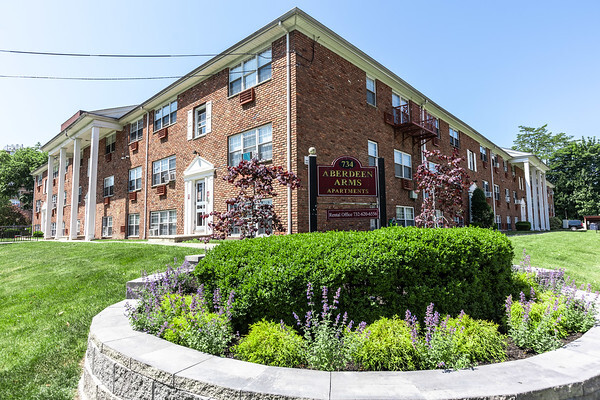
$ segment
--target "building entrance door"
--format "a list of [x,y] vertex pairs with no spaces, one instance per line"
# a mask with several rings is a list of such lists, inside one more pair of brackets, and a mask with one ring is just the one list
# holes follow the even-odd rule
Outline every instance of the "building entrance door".
[[205,217],[207,204],[206,197],[206,186],[205,179],[201,179],[196,181],[195,185],[196,211],[196,226],[195,228],[196,232],[206,233],[206,219]]

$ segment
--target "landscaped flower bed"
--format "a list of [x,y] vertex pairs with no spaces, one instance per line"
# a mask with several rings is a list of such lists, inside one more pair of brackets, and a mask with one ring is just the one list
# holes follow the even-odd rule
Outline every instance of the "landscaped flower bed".
[[[463,368],[479,364],[506,360],[506,346],[509,340],[528,350],[539,352],[550,350],[561,345],[560,339],[574,332],[584,332],[594,324],[596,311],[589,300],[575,298],[571,281],[563,282],[561,272],[551,275],[538,276],[527,270],[510,275],[514,293],[508,296],[505,305],[506,317],[497,323],[472,318],[462,311],[453,317],[439,314],[431,302],[420,317],[407,310],[374,318],[368,322],[356,323],[345,310],[343,287],[330,294],[326,285],[314,290],[310,282],[296,297],[302,297],[306,307],[286,314],[284,309],[279,319],[259,319],[242,328],[243,335],[233,331],[241,325],[236,320],[236,292],[223,293],[219,287],[209,291],[205,289],[208,285],[197,283],[195,276],[171,269],[157,282],[149,282],[140,294],[140,301],[135,308],[130,307],[129,315],[134,328],[207,353],[275,366],[298,367],[326,370],[403,370],[449,368]],[[382,298],[373,297],[370,301],[381,306]]]

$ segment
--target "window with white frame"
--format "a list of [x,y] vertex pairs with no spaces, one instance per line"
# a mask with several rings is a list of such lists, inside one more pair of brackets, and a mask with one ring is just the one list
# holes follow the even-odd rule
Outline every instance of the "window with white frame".
[[508,164],[506,160],[503,160],[503,166],[504,172],[508,172]]
[[35,207],[35,212],[40,212],[41,210],[41,200],[36,200]]
[[468,169],[477,172],[476,157],[475,153],[467,149],[467,155]]
[[376,166],[377,164],[378,152],[378,142],[368,141],[368,165],[371,166]]
[[230,136],[228,140],[229,146],[229,156],[228,158],[230,166],[237,166],[243,160],[250,160],[257,157],[259,161],[268,161],[272,159],[272,126],[269,124],[236,135]]
[[415,225],[414,216],[414,207],[396,206],[396,223],[398,226],[402,226],[406,227]]
[[53,176],[52,174],[53,179],[58,177],[59,166],[56,162],[56,160],[53,166]]
[[142,175],[142,167],[140,166],[129,170],[129,175],[128,188],[129,192],[131,192],[136,191],[141,189]]
[[102,217],[102,236],[105,237],[111,237],[113,232],[113,220],[112,216],[104,216],[106,217]]
[[130,237],[139,236],[139,232],[140,218],[139,213],[135,213],[133,214],[129,214],[128,217],[128,226],[127,233],[128,237]]
[[46,194],[47,192],[47,185],[48,179],[46,179],[45,181],[44,179],[43,186],[43,194]]
[[496,201],[500,201],[500,190],[499,185],[494,184],[494,197]]
[[505,191],[505,199],[507,203],[510,203],[510,190],[506,188]]
[[487,162],[488,160],[487,149],[485,147],[481,146],[480,147],[480,157],[483,162]]
[[65,236],[66,234],[66,224],[64,220],[62,222],[62,227],[61,236]]
[[513,196],[514,204],[517,204],[518,202],[517,192],[515,191],[513,191]]
[[67,190],[64,190],[63,197],[63,205],[66,206],[67,204]]
[[82,186],[79,186],[78,191],[78,203],[81,203],[82,201]]
[[39,224],[35,224],[34,227],[34,232],[40,231],[41,229],[41,225]]
[[65,169],[64,174],[66,175],[68,171],[68,168],[70,164],[70,160],[71,160],[70,158],[66,158],[65,163]]
[[516,167],[513,165],[511,165],[511,170],[513,178],[514,177],[516,176]]
[[411,155],[394,149],[394,156],[395,176],[401,178],[408,179],[412,179],[412,159]]
[[490,187],[488,182],[484,180],[482,180],[482,189],[487,197],[491,197]]
[[79,235],[81,234],[81,220],[79,219],[78,218],[77,223],[76,234]]
[[114,176],[109,176],[111,177],[104,178],[104,185],[103,196],[106,197],[113,196],[114,194]]
[[164,210],[162,211],[155,211],[150,213],[150,236],[176,235],[176,222],[177,224],[176,210]]
[[38,176],[37,174],[37,186],[41,186],[43,183],[43,174],[39,174]]
[[519,177],[518,180],[519,186],[519,190],[523,190],[524,188],[523,178],[521,177]]
[[206,104],[203,105],[195,109],[195,119],[194,138],[204,136],[207,132],[207,109]]
[[369,104],[376,106],[376,85],[375,80],[367,76],[366,79],[367,102]]
[[129,139],[130,143],[141,140],[143,137],[143,118],[140,118],[140,119],[130,124]]
[[271,47],[229,69],[229,95],[232,96],[242,91],[257,85],[271,78],[272,73],[271,68],[272,56]]
[[493,167],[498,168],[499,168],[498,154],[491,154],[492,163]]
[[177,99],[158,108],[154,112],[154,132],[159,130],[175,123],[177,118]]
[[496,221],[497,228],[498,230],[502,230],[502,219],[500,215],[496,215],[495,219]]
[[52,236],[52,237],[56,236],[56,222],[51,222],[51,231],[50,236]]
[[51,197],[52,209],[55,209],[57,205],[57,195],[55,194],[54,193]]
[[449,129],[450,140],[450,144],[455,147],[460,147],[459,136],[459,132],[451,127]]
[[152,185],[159,185],[171,181],[175,180],[176,174],[176,156],[172,156],[159,160],[153,162],[153,166]]
[[511,216],[507,216],[507,230],[512,230],[512,227]]
[[115,151],[116,135],[116,133],[114,133],[106,137],[105,152],[107,154],[111,153]]
[[403,107],[400,111],[395,108],[408,105],[408,101],[397,94],[392,93],[392,103],[395,121],[401,123],[405,123],[409,121],[409,111],[407,107]]
[[428,168],[430,172],[436,173],[438,172],[438,168],[436,167],[439,165],[430,161],[428,163]]
[[[259,226],[257,228],[257,236],[266,236],[267,234],[266,228]],[[264,199],[260,201],[263,204],[267,204],[272,206],[272,199]],[[268,220],[267,223],[268,226],[270,231],[272,232],[272,221]]]

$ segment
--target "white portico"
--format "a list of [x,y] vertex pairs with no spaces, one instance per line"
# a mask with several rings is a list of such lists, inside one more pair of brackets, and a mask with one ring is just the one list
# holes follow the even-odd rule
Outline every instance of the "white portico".
[[[46,212],[46,217],[43,221],[42,230],[46,239],[77,238],[78,215],[79,203],[80,171],[82,167],[87,170],[88,192],[82,201],[85,208],[84,229],[85,240],[95,239],[97,177],[99,146],[99,140],[112,133],[124,129],[117,121],[119,117],[130,111],[133,107],[121,107],[112,109],[100,110],[91,112],[79,111],[61,127],[61,132],[40,149],[48,153],[48,162],[47,166],[48,176],[46,191],[46,205],[52,204],[56,214],[54,229],[52,229],[51,215]],[[90,147],[90,158],[87,166],[80,166],[82,149]],[[72,170],[70,187],[66,188],[66,171],[68,159],[72,159]],[[71,194],[70,215],[65,215],[65,194],[68,189]],[[56,201],[52,202],[55,184],[57,186]]]
[[522,206],[522,217],[526,210],[526,220],[531,223],[531,230],[539,231],[542,230],[550,230],[549,214],[548,195],[546,177],[546,173],[550,168],[537,157],[531,153],[522,152],[510,149],[503,149],[513,158],[510,160],[511,164],[515,165],[524,170],[524,182],[519,182],[519,186],[523,185],[526,192],[526,197],[521,204]]
[[184,184],[185,190],[184,199],[184,234],[189,235],[196,234],[205,235],[210,234],[210,229],[208,225],[213,219],[209,214],[213,211],[214,185],[215,166],[200,156],[196,156],[184,172]]

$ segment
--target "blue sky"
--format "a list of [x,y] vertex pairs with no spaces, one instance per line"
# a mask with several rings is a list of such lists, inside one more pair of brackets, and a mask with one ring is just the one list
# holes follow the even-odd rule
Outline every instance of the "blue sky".
[[[511,146],[520,125],[536,127],[546,123],[552,132],[565,132],[574,136],[600,136],[596,117],[600,111],[600,31],[599,27],[600,2],[594,1],[404,1],[219,1],[47,1],[4,1],[0,31],[0,49],[55,52],[130,54],[176,54],[219,53],[294,7],[299,7],[394,72],[427,96],[500,146]],[[60,124],[80,109],[91,110],[141,103],[174,80],[97,82],[0,78],[0,148],[13,143],[32,145],[46,142],[60,132]],[[208,58],[153,59],[116,59],[49,57],[0,53],[0,75],[25,75],[79,77],[183,76]]]

